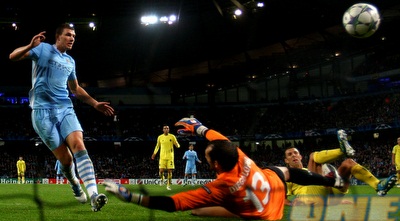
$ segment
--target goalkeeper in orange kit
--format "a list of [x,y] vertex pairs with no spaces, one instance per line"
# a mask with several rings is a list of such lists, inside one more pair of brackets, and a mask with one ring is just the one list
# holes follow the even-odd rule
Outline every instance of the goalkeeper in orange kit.
[[282,218],[286,193],[285,181],[289,181],[305,185],[320,185],[340,187],[344,185],[343,181],[334,168],[332,167],[333,177],[327,177],[300,169],[283,167],[270,167],[266,169],[261,169],[244,153],[233,143],[228,140],[228,138],[216,131],[208,128],[203,125],[195,118],[183,118],[174,125],[184,128],[178,130],[178,134],[185,135],[192,135],[205,136],[209,142],[205,150],[205,157],[211,169],[217,172],[217,176],[215,180],[202,186],[198,189],[181,192],[171,196],[150,196],[137,193],[131,193],[125,186],[116,184],[109,181],[104,182],[106,191],[110,192],[125,202],[129,202],[153,209],[163,210],[168,212],[192,210],[192,214],[202,216],[239,217],[247,219],[254,219],[277,220]]

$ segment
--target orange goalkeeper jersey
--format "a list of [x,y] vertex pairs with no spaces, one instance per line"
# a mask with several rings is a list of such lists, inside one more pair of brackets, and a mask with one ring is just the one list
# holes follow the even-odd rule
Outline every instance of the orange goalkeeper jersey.
[[[255,219],[277,220],[282,218],[283,214],[285,195],[285,189],[284,184],[280,179],[276,173],[271,170],[267,169],[262,170],[244,153],[238,148],[239,156],[239,160],[235,167],[230,171],[219,174],[215,180],[195,190],[179,193],[172,196],[175,204],[176,210],[185,210],[213,206],[222,206],[231,212],[244,218]],[[206,134],[206,138],[211,141],[219,139],[222,140],[228,140],[225,136],[213,130],[209,130]]]

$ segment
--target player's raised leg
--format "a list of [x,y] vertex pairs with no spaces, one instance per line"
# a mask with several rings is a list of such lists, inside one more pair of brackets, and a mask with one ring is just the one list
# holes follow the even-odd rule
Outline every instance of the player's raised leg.
[[339,143],[341,151],[348,157],[353,157],[355,155],[355,151],[351,146],[348,141],[347,136],[347,135],[346,131],[342,130],[338,130],[337,135],[337,136]]
[[379,196],[383,196],[386,195],[389,190],[394,187],[398,179],[396,174],[394,174],[385,179],[380,180],[380,183],[379,181],[377,189],[377,193]]

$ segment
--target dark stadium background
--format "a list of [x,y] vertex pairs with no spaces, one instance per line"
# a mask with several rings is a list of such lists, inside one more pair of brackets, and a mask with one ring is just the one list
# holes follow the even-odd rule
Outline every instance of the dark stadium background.
[[[69,52],[75,58],[81,83],[94,87],[113,87],[112,79],[125,79],[119,85],[124,87],[157,85],[176,87],[196,81],[195,87],[204,87],[208,83],[225,84],[214,79],[234,70],[241,70],[241,73],[232,73],[228,83],[243,81],[250,74],[243,71],[254,72],[261,72],[259,66],[263,67],[263,54],[250,54],[251,50],[257,49],[270,45],[276,45],[278,51],[273,55],[287,57],[285,63],[268,65],[285,67],[290,64],[289,56],[300,47],[304,49],[316,47],[340,47],[351,45],[347,50],[356,50],[374,43],[380,36],[385,35],[396,29],[399,16],[398,0],[368,1],[378,5],[381,12],[385,17],[380,31],[370,41],[364,40],[354,44],[355,40],[346,35],[341,27],[342,15],[347,8],[358,1],[282,0],[262,1],[266,6],[254,13],[247,5],[252,0],[119,0],[102,2],[92,0],[83,2],[74,0],[66,1],[60,0],[54,1],[44,0],[39,2],[18,0],[12,1],[6,0],[0,2],[0,31],[3,43],[0,64],[4,72],[0,85],[7,86],[30,85],[30,77],[23,77],[30,68],[29,63],[15,65],[8,60],[8,54],[16,47],[28,43],[33,35],[43,30],[47,31],[48,42],[54,42],[54,29],[57,24],[67,21],[75,21],[82,24],[77,26],[77,38],[73,50]],[[140,23],[140,16],[149,11],[166,12],[173,11],[179,15],[179,22],[172,26],[143,27]],[[235,6],[242,6],[247,10],[241,18],[233,20],[227,10]],[[91,31],[84,23],[93,18],[97,21],[97,31]],[[322,37],[324,42],[309,38],[304,42],[305,35],[311,33]],[[18,21],[19,30],[15,31],[10,26],[10,22]],[[199,70],[199,62],[208,62],[210,66]],[[326,29],[337,26],[334,31]],[[246,59],[237,60],[237,55]],[[298,39],[294,43],[287,40]],[[179,67],[186,67],[182,71]]]
[[[4,141],[3,151],[10,154],[2,170],[6,173],[12,171],[17,154],[31,154],[41,145],[32,129],[27,102],[27,95],[30,85],[30,61],[14,63],[8,60],[9,53],[17,47],[27,44],[33,36],[43,30],[47,31],[48,43],[54,42],[54,29],[61,22],[76,21],[77,38],[73,49],[69,52],[76,60],[79,81],[88,91],[99,99],[110,100],[117,111],[117,118],[104,118],[86,106],[76,101],[76,109],[84,127],[89,150],[100,159],[108,157],[119,160],[128,155],[134,163],[149,166],[143,160],[150,156],[155,144],[155,137],[162,132],[161,125],[166,122],[170,125],[182,117],[194,114],[206,125],[220,130],[237,142],[248,152],[252,151],[255,141],[266,139],[273,147],[257,146],[262,154],[254,154],[254,158],[266,154],[260,161],[266,164],[281,164],[280,147],[302,140],[307,151],[321,147],[330,147],[336,144],[335,130],[339,127],[351,130],[355,145],[363,151],[366,164],[372,155],[380,154],[381,161],[375,172],[384,175],[391,172],[389,168],[390,149],[399,133],[398,109],[399,59],[398,27],[400,15],[400,7],[397,0],[369,1],[378,5],[382,16],[382,24],[377,33],[367,39],[356,39],[344,32],[341,22],[344,11],[356,1],[286,0],[272,0],[265,3],[265,8],[254,13],[248,12],[242,18],[233,20],[225,10],[236,5],[243,5],[250,1],[196,0],[155,0],[75,1],[0,1],[0,29],[2,45],[0,52],[2,75],[0,83],[1,118],[2,126],[0,137]],[[338,50],[348,58],[366,56],[360,64],[346,64],[352,68],[348,77],[366,78],[364,91],[360,91],[337,71],[333,65],[331,79],[327,80],[307,72],[307,68],[317,69],[328,61],[333,63],[342,61],[331,57]],[[179,12],[179,23],[173,26],[141,26],[139,16],[147,9],[162,10],[170,9]],[[277,93],[278,99],[260,99],[256,86],[283,73],[293,74],[288,84],[275,91],[285,91],[285,95]],[[335,85],[335,91],[329,92],[329,96],[299,96],[299,90],[306,91],[319,84]],[[45,161],[51,164],[53,159],[46,148],[42,146],[39,162]],[[96,31],[89,30],[84,24],[89,18],[95,18],[98,26]],[[181,155],[189,140],[180,138],[183,145],[176,155]],[[205,140],[198,139],[198,152],[202,153]],[[147,175],[152,176],[158,172],[155,163]],[[375,77],[386,71],[394,73],[388,77]],[[241,88],[245,88],[249,99],[241,100],[243,94]],[[12,29],[10,23],[18,20],[18,30]],[[373,133],[379,133],[379,140],[373,139]],[[134,168],[129,171],[146,171]],[[13,166],[7,169],[7,161]],[[220,91],[227,92],[219,97]],[[122,165],[112,165],[117,168]]]

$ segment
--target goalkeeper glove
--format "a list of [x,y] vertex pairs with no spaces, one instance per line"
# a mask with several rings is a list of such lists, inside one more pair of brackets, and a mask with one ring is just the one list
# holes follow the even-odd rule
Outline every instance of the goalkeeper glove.
[[102,184],[106,187],[105,188],[106,191],[111,193],[123,201],[128,202],[132,202],[140,205],[143,197],[141,194],[132,194],[129,189],[128,189],[124,186],[120,184],[117,184],[113,182],[107,181],[106,181]]
[[174,124],[176,125],[174,126],[181,126],[185,128],[181,129],[178,129],[177,133],[181,135],[195,135],[204,136],[206,131],[209,129],[201,124],[203,123],[199,122],[196,118],[183,118]]

